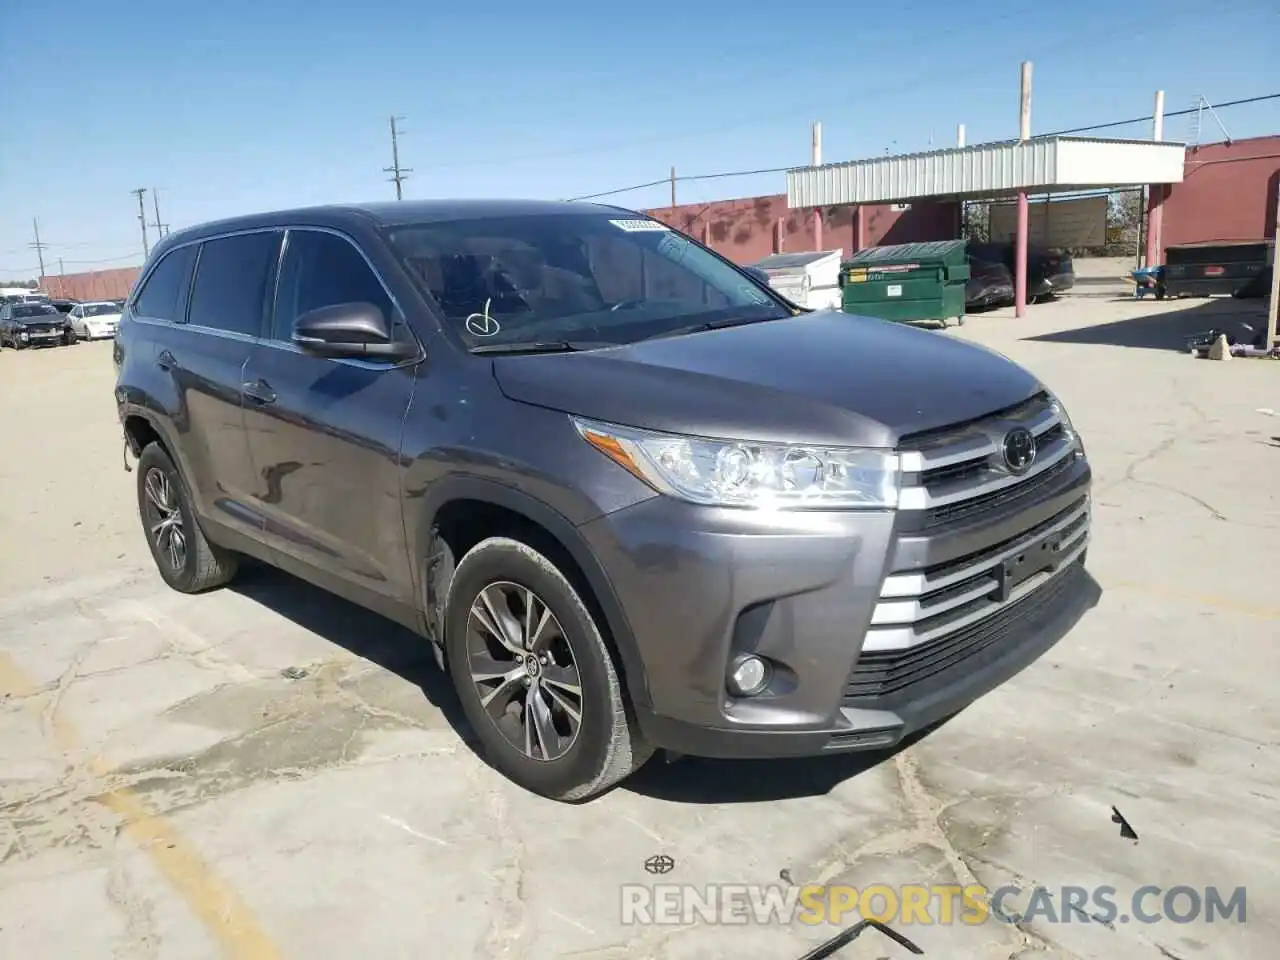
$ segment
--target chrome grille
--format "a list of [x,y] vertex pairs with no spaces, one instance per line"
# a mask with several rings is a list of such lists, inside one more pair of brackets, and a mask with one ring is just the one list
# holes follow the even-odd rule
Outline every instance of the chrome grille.
[[863,646],[863,652],[906,651],[927,645],[992,616],[1041,588],[1073,564],[1086,550],[1089,536],[1090,500],[1087,493],[1049,520],[1010,539],[954,561],[920,571],[889,574],[884,581]]
[[844,700],[846,706],[893,710],[895,702],[912,697],[921,686],[945,684],[954,671],[968,671],[1002,656],[1040,619],[1051,616],[1069,600],[1076,579],[1084,576],[1082,561],[1077,559],[1056,576],[1026,596],[1001,608],[998,612],[978,622],[949,633],[938,641],[905,651],[864,652],[847,682]]
[[[919,684],[939,683],[954,670],[970,670],[973,663],[994,657],[1062,603],[1068,602],[1073,578],[1080,573],[1090,534],[1091,502],[1086,488],[1066,478],[1083,454],[1068,422],[1048,395],[1041,393],[1013,407],[956,427],[904,439],[899,448],[904,476],[898,528],[900,534],[945,538],[953,528],[965,528],[967,537],[984,518],[1008,532],[1022,503],[1036,511],[1033,525],[963,556],[921,569],[891,571],[885,578],[845,695],[845,703],[885,706]],[[1035,438],[1035,454],[1029,468],[1017,473],[1005,463],[1004,443],[1009,432],[1021,427]],[[1042,520],[1047,502],[1059,503],[1054,515]]]
[[[1042,489],[1066,472],[1079,452],[1078,443],[1047,394],[1041,393],[1014,407],[970,423],[929,434],[905,438],[899,447],[904,481],[898,508],[911,528],[927,530],[955,523],[1019,501]],[[1004,462],[1003,445],[1008,432],[1018,427],[1028,430],[1035,439],[1035,460],[1023,473],[1014,473]]]

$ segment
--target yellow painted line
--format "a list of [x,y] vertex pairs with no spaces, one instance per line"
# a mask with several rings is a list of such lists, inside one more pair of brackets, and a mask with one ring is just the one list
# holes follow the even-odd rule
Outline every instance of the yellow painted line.
[[1112,587],[1131,590],[1185,603],[1209,607],[1227,612],[1268,620],[1280,620],[1280,608],[1261,606],[1229,598],[1194,594],[1154,584],[1126,581],[1122,581],[1109,585]]
[[[218,942],[226,956],[238,960],[280,960],[282,955],[259,924],[249,908],[200,856],[194,847],[163,816],[150,813],[141,798],[126,787],[110,791],[95,798],[123,820],[122,834],[137,844]],[[17,666],[9,655],[0,650],[0,696],[29,698],[32,709],[37,710],[42,699],[35,696],[41,692]],[[55,715],[50,733],[57,747],[69,756],[81,753],[83,741],[69,721]],[[87,765],[89,772],[98,779],[107,778],[113,771],[103,760],[94,757]]]

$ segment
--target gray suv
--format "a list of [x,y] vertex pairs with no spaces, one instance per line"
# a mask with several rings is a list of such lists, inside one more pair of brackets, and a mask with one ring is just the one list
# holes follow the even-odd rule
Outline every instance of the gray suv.
[[1084,565],[1090,518],[1090,466],[1065,409],[1031,374],[999,355],[944,335],[840,313],[803,311],[701,244],[639,213],[597,204],[473,201],[326,207],[238,218],[171,234],[157,245],[125,307],[115,346],[118,413],[137,468],[140,519],[162,578],[177,591],[198,592],[230,582],[242,555],[260,559],[410,627],[433,646],[492,765],[525,788],[562,800],[586,799],[626,777],[654,753],[765,758],[884,748],[954,713],[1032,662],[1071,629],[1099,594]]

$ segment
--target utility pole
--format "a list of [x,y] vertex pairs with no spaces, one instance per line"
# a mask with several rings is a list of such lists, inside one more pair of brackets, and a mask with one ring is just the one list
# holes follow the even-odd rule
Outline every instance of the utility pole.
[[43,251],[48,245],[41,242],[39,234],[38,219],[33,216],[34,241],[30,246],[37,251],[39,262],[40,274],[42,278],[45,273],[45,265],[43,255]]
[[401,168],[398,151],[398,122],[405,118],[392,115],[390,119],[390,126],[393,163],[391,167],[383,168],[385,172],[391,173],[392,177],[388,181],[394,183],[396,188],[396,200],[402,200],[402,183],[413,170],[409,168]]
[[139,206],[139,221],[141,226],[142,238],[144,249],[144,257],[149,256],[149,247],[147,233],[147,223],[145,217],[145,213],[144,196],[148,188],[137,188],[131,192],[137,197]]
[[676,185],[677,181],[676,169],[673,165],[670,169],[670,187],[671,207],[674,211],[677,205]]
[[158,190],[155,188],[151,188],[155,218],[154,225],[156,229],[157,240],[167,235],[168,231],[168,225],[161,222],[160,213],[158,203]]
[[[811,166],[816,167],[822,166],[822,125],[820,121],[814,121],[811,127]],[[821,251],[823,247],[823,224],[821,208],[814,208],[812,216],[812,226],[814,237],[814,251]]]

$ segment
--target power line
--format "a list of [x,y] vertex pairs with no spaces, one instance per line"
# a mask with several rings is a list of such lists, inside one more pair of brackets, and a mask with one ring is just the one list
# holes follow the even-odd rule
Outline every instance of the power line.
[[[665,132],[654,136],[567,151],[432,165],[430,169],[467,168],[516,165],[529,162],[617,152],[643,146],[706,138],[726,132],[759,127],[761,115],[757,112],[740,119]],[[954,61],[940,57],[926,66],[932,68],[916,70],[908,83],[897,80],[880,85],[859,87],[855,94],[822,101],[808,100],[805,105],[769,113],[772,118],[797,116],[803,113],[811,115],[817,110],[861,104],[882,96],[899,94],[924,88],[939,81],[955,84],[957,76]],[[1166,9],[1158,20],[1144,22],[1125,37],[1135,39],[1170,28],[1185,16],[1203,16],[1204,4],[1190,3]],[[991,27],[1007,20],[1023,20],[1028,14],[1044,9],[1042,4],[972,22],[976,27],[973,33],[953,32],[953,43],[958,46],[967,40],[983,39],[989,36]],[[1066,48],[1078,48],[1080,42],[1096,40],[1097,28],[1091,24],[1077,31],[1057,35],[1051,43],[1037,45],[1036,62],[1050,60],[1049,55]],[[972,76],[981,74],[971,69],[965,72]]]
[[130,254],[116,257],[86,260],[80,260],[66,259],[64,263],[73,264],[88,265],[110,263],[115,263],[127,260],[135,260],[145,258],[146,252],[135,252]]
[[[787,166],[674,177],[674,182],[692,182],[767,174],[785,173],[800,166],[795,164]],[[586,195],[571,197],[570,201],[593,200],[620,195],[671,183],[673,178],[665,177],[660,179]],[[1107,122],[1036,135],[1035,139],[1101,130],[1153,120],[1154,114],[1127,120]],[[1206,105],[1205,109],[1219,109],[1280,99],[1280,92]],[[1164,113],[1166,118],[1196,113],[1196,108]]]
[[[1280,99],[1280,93],[1264,95],[1240,99],[1199,107],[1175,111],[1170,111],[1163,114],[1165,118],[1184,116],[1196,113],[1201,109],[1220,109]],[[1112,128],[1145,122],[1154,119],[1154,115],[1148,115],[1127,120],[1111,122],[1057,131],[1037,136],[1043,137],[1056,136],[1062,136],[1071,134]]]

